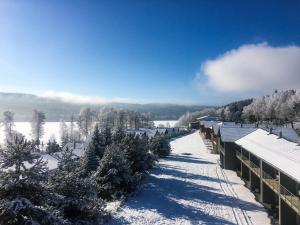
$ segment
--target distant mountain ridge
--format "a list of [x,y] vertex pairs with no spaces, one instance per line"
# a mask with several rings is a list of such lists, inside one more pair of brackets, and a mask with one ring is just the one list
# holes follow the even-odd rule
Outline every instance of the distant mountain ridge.
[[150,112],[154,113],[156,120],[168,120],[177,119],[183,114],[188,111],[193,112],[201,110],[207,106],[197,105],[190,105],[168,104],[164,104],[160,103],[156,104],[148,104],[126,103],[115,103],[93,104],[81,104],[69,103],[59,100],[40,97],[36,95],[31,94],[15,93],[8,93],[0,92],[0,118],[4,111],[9,110],[15,113],[15,121],[29,121],[31,118],[33,108],[43,111],[46,115],[47,121],[58,121],[63,120],[68,121],[72,113],[77,115],[82,107],[90,107],[94,110],[98,110],[102,107],[110,107],[128,109],[135,110],[141,112]]

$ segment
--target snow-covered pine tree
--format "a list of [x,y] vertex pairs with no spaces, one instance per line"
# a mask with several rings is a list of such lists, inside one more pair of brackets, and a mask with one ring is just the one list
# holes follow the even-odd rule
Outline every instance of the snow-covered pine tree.
[[49,140],[46,147],[46,152],[49,154],[51,154],[61,151],[61,147],[60,146],[56,141],[54,138],[53,140]]
[[112,137],[111,128],[107,125],[106,124],[102,132],[104,139],[104,144],[105,146],[109,146],[112,142]]
[[96,125],[90,140],[88,144],[88,147],[94,149],[94,151],[97,157],[100,159],[102,158],[105,150],[105,139],[103,133],[100,132],[98,125]]
[[54,193],[58,194],[57,204],[60,216],[67,221],[67,224],[102,224],[103,217],[104,213],[103,209],[105,205],[101,200],[97,199],[97,191],[95,182],[89,177],[82,177],[82,172],[78,162],[73,156],[71,149],[65,148],[59,161],[59,165],[58,169],[53,172],[50,176],[49,181],[49,189]]
[[139,172],[143,172],[148,169],[147,163],[148,157],[148,150],[143,144],[141,140],[139,135],[129,134],[123,139],[123,140],[120,145],[123,150],[125,153],[131,166],[131,169],[133,173]]
[[100,161],[100,164],[97,170],[92,176],[92,177],[97,183],[98,194],[101,198],[109,200],[113,199],[117,199],[122,197],[128,193],[132,192],[136,187],[137,182],[136,177],[132,175],[132,172],[127,158],[124,152],[118,145],[113,144],[108,146],[105,152],[103,157]]
[[99,159],[96,154],[95,150],[96,150],[95,146],[93,146],[90,142],[86,148],[83,156],[81,159],[81,165],[82,173],[84,177],[87,177],[91,172],[96,170],[99,164]]
[[145,170],[148,170],[152,168],[155,163],[156,159],[157,161],[157,156],[151,151],[150,150],[150,141],[148,136],[145,132],[144,134],[140,135],[140,148],[143,148],[143,151],[147,153],[145,161]]
[[158,135],[154,137],[150,140],[150,149],[153,153],[159,157],[164,157],[168,156],[171,152],[171,149],[169,143],[163,136],[159,135]]
[[51,214],[51,209],[47,208],[46,199],[45,197],[47,192],[44,186],[44,182],[47,178],[47,169],[46,164],[40,155],[34,152],[34,146],[25,140],[24,136],[18,134],[13,136],[11,140],[7,140],[6,146],[0,149],[0,218],[1,224],[61,224],[60,220]]
[[118,126],[116,130],[115,131],[112,136],[112,140],[114,144],[118,144],[119,143],[125,138],[126,134],[123,126]]

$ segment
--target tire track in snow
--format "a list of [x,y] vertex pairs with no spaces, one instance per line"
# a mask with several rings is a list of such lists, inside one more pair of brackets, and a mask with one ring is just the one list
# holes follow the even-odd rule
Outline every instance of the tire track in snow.
[[[220,186],[227,198],[229,198],[229,196],[239,199],[238,195],[235,193],[229,182],[227,177],[219,166],[217,166],[216,169],[216,173],[219,180]],[[238,225],[251,225],[253,224],[246,212],[242,209],[240,207],[238,208],[231,206],[233,214]],[[218,169],[222,175],[222,179],[223,178],[225,182],[222,182],[220,178],[220,173],[219,175]]]

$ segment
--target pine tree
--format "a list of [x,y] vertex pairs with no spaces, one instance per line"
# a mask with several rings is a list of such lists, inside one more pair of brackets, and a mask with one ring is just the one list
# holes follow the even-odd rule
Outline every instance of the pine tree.
[[88,144],[88,147],[94,150],[95,153],[98,158],[101,159],[103,156],[105,149],[106,145],[105,144],[105,140],[104,136],[100,131],[98,127],[98,125],[96,125],[90,141]]
[[0,167],[1,171],[0,176],[0,220],[2,224],[52,224],[60,224],[63,222],[51,213],[51,209],[47,207],[46,201],[47,191],[44,187],[44,182],[47,178],[47,172],[46,163],[42,160],[41,156],[33,151],[34,147],[31,143],[25,140],[24,136],[18,135],[14,135],[11,140],[7,140],[6,146],[0,149]]
[[49,189],[53,192],[58,194],[57,198],[59,214],[63,219],[67,221],[67,224],[102,224],[104,213],[103,209],[105,205],[102,201],[97,199],[97,191],[95,182],[89,177],[82,177],[82,172],[78,162],[73,157],[72,151],[67,148],[63,151],[61,159],[59,161],[59,165],[58,169],[54,171],[51,175],[49,179]]
[[90,143],[85,150],[84,154],[81,160],[81,166],[83,174],[85,177],[89,175],[91,172],[96,170],[98,166],[99,163],[98,158],[96,154],[94,146],[93,147]]
[[128,193],[132,192],[136,186],[136,178],[132,174],[131,168],[126,156],[123,150],[122,151],[118,145],[111,144],[113,145],[108,146],[97,170],[92,177],[97,183],[98,194],[101,198],[109,200],[116,199],[120,198]]
[[107,125],[106,125],[102,133],[103,133],[104,140],[104,144],[105,146],[109,146],[112,142],[112,137],[111,128]]
[[128,134],[123,140],[121,144],[121,146],[125,153],[130,163],[133,173],[138,172],[143,172],[149,168],[147,160],[149,159],[148,156],[148,150],[140,138],[140,135]]
[[59,145],[56,141],[55,139],[51,140],[53,141],[49,140],[46,147],[46,152],[49,154],[51,154],[61,151],[61,147]]
[[112,137],[113,143],[117,144],[121,142],[123,139],[124,137],[125,139],[126,134],[124,130],[124,127],[122,126],[118,126],[114,133]]
[[164,157],[168,156],[171,152],[171,149],[168,141],[163,137],[159,135],[156,136],[150,140],[150,149],[153,153],[159,157]]

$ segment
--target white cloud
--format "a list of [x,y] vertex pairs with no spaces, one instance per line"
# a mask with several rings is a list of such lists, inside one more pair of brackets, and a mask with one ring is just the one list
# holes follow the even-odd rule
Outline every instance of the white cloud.
[[51,99],[58,100],[69,103],[80,104],[102,104],[115,102],[120,103],[140,103],[140,101],[134,99],[124,98],[104,98],[96,96],[87,96],[70,93],[66,92],[61,92],[47,91],[43,93],[38,95],[39,97]]
[[207,86],[221,92],[240,92],[238,93],[267,92],[273,91],[276,89],[300,89],[300,47],[296,46],[276,47],[269,46],[266,42],[260,44],[244,45],[236,49],[229,51],[213,60],[207,60],[202,64],[200,73],[196,76],[199,86],[201,86],[200,81],[204,77],[208,78],[205,86]]

